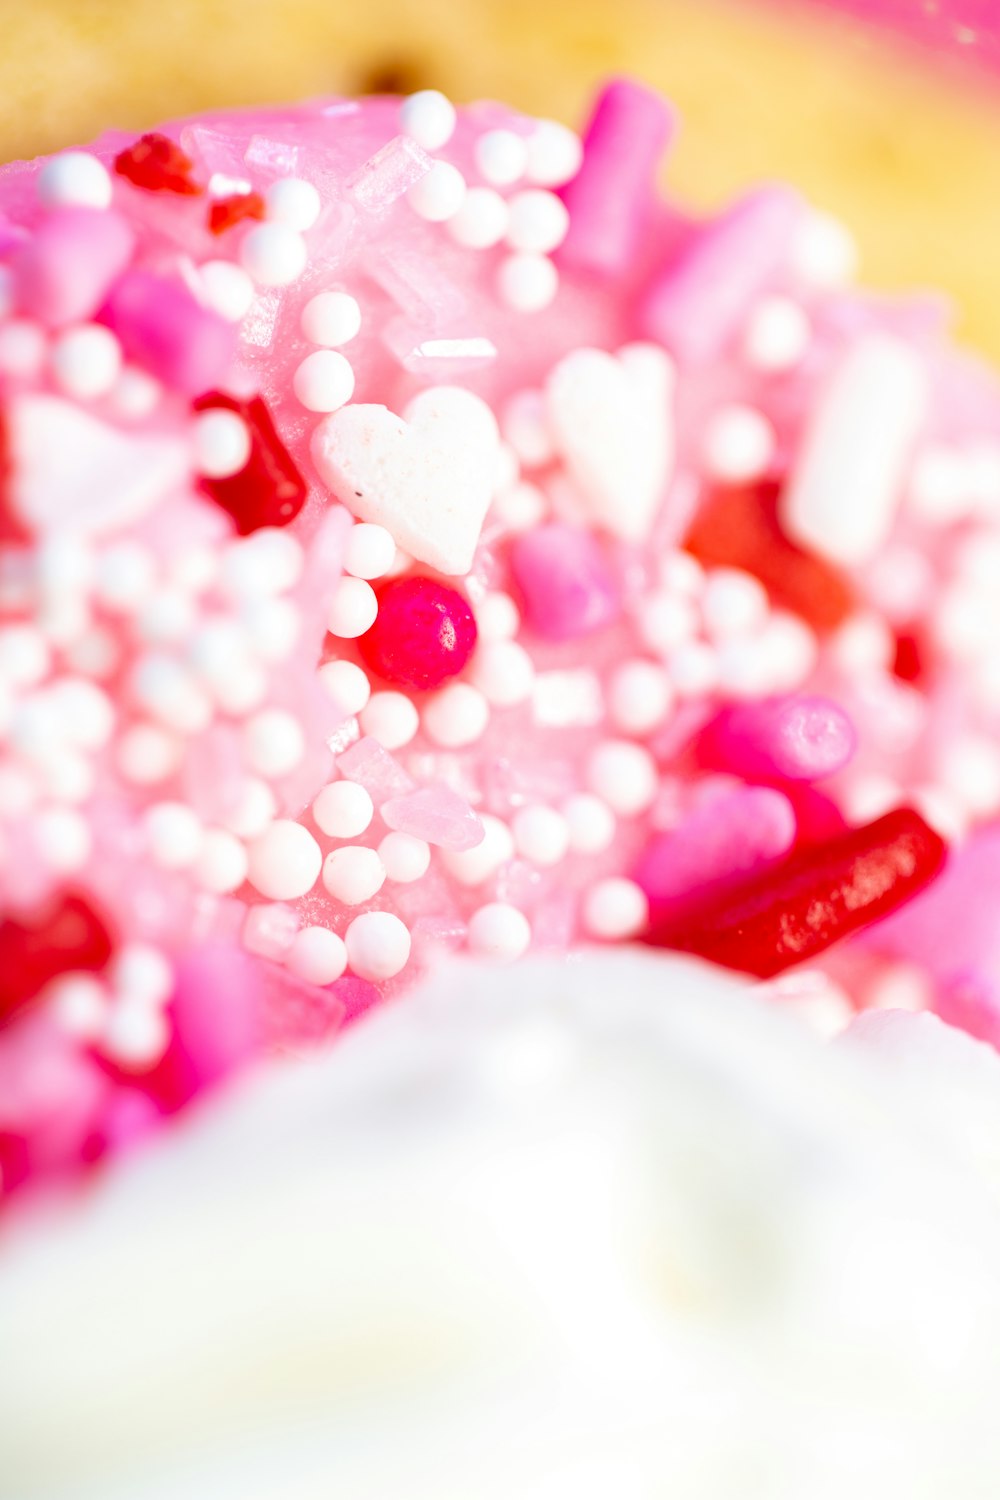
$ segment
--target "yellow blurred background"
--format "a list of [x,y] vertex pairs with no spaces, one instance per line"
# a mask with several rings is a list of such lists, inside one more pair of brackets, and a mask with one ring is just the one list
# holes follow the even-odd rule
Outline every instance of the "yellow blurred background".
[[0,66],[0,155],[7,160],[86,140],[106,125],[145,127],[159,119],[212,106],[254,103],[317,93],[441,87],[458,101],[489,95],[577,125],[597,82],[612,72],[630,71],[666,92],[683,112],[684,128],[667,172],[671,185],[695,205],[712,206],[746,183],[764,177],[785,176],[853,226],[861,245],[863,279],[883,287],[942,287],[959,301],[961,335],[1000,360],[1000,194],[994,189],[1000,130],[1000,93],[913,54],[905,58],[826,13],[791,13],[743,0],[168,0],[0,0],[4,45]]

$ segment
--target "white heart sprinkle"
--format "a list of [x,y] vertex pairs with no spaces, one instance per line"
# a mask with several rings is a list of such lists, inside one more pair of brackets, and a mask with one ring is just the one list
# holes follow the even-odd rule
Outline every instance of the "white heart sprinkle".
[[556,365],[546,383],[549,424],[558,449],[587,506],[592,521],[626,540],[641,541],[647,537],[663,497],[674,460],[674,430],[673,409],[674,367],[668,355],[655,345],[638,343],[623,347],[616,355],[590,348],[575,350]]
[[459,387],[436,387],[422,392],[409,403],[402,418],[381,405],[347,405],[323,420],[313,434],[311,449],[314,463],[324,482],[358,518],[387,528],[400,548],[446,575],[462,575],[469,571],[491,495],[499,438],[496,420],[484,401]]
[[94,536],[109,533],[140,520],[183,484],[191,466],[188,447],[180,438],[127,435],[60,399],[38,394],[13,401],[9,417],[12,466],[11,501],[16,514],[34,531]]

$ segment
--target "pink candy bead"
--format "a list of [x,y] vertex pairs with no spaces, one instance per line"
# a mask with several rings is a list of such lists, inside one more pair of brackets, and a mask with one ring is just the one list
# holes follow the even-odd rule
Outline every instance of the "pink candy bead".
[[706,361],[718,355],[740,325],[752,300],[762,290],[786,257],[791,237],[802,211],[799,197],[786,187],[772,186],[750,193],[725,213],[696,231],[679,253],[670,257],[648,286],[637,315],[642,333],[685,360]]
[[620,612],[619,591],[596,537],[590,532],[556,521],[517,536],[510,557],[512,572],[522,594],[526,621],[539,635],[551,640],[567,640],[581,637],[613,622]]
[[215,1083],[251,1058],[258,1051],[262,1040],[262,997],[259,967],[241,950],[219,946],[190,951],[179,960],[172,1012],[176,1035],[176,1046],[192,1076],[193,1089]]
[[144,271],[131,271],[120,279],[111,294],[104,313],[105,319],[118,335],[127,355],[171,388],[193,397],[225,382],[235,347],[236,334],[233,325],[199,304],[182,284]]
[[469,850],[482,843],[485,833],[482,823],[467,801],[447,786],[436,785],[420,788],[403,796],[386,801],[381,808],[381,816],[390,829],[413,835],[429,844],[457,851]]
[[131,261],[136,239],[128,223],[116,213],[80,207],[69,207],[52,212],[41,223],[32,238],[15,251],[11,259],[16,300],[20,311],[55,327],[91,318],[99,309],[111,287]]
[[749,777],[780,778],[795,781],[814,781],[833,774],[848,763],[856,750],[856,735],[849,717],[833,702],[820,696],[802,696],[734,706],[723,711],[706,729],[701,748],[705,763]]
[[609,276],[627,272],[647,226],[654,199],[657,168],[674,130],[674,115],[659,95],[630,80],[618,80],[608,85],[598,99],[584,137],[584,157],[580,172],[561,192],[570,216],[570,226],[558,258],[567,265]]

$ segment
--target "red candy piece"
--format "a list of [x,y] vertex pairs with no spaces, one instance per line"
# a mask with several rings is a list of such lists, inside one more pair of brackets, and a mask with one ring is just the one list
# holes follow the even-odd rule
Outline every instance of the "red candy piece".
[[236,224],[246,219],[261,220],[265,217],[266,205],[260,193],[250,192],[233,194],[213,201],[209,209],[208,224],[210,231],[216,235],[220,235]]
[[770,479],[755,486],[723,489],[704,499],[683,545],[707,565],[737,567],[757,576],[775,603],[799,615],[820,634],[833,630],[850,614],[854,601],[846,579],[822,560],[799,549],[785,537],[777,521],[777,505],[781,485]]
[[466,599],[453,589],[424,576],[412,576],[389,584],[379,595],[379,613],[373,626],[359,640],[360,653],[371,670],[388,682],[418,690],[431,689],[462,671],[476,645],[477,629],[473,613]]
[[167,191],[183,195],[198,195],[204,190],[191,177],[195,164],[178,145],[169,138],[157,132],[143,134],[132,146],[119,153],[114,162],[115,171],[138,187],[151,191]]
[[299,514],[307,494],[307,484],[278,434],[266,404],[260,396],[241,401],[216,390],[198,398],[193,404],[196,410],[223,408],[237,412],[247,423],[251,438],[250,458],[240,473],[221,479],[202,476],[199,482],[203,491],[231,515],[241,535],[247,535],[263,527],[287,525]]
[[110,959],[112,951],[111,936],[98,915],[81,896],[64,893],[25,917],[7,917],[0,921],[0,1024],[7,1019],[25,1003],[33,999],[46,984],[63,972],[101,970]]
[[886,915],[913,897],[941,871],[946,853],[944,842],[915,811],[903,808],[831,840],[799,850],[775,867],[736,887],[713,895],[703,905],[687,911],[682,921],[667,920],[654,925],[646,937],[651,944],[696,954],[730,968],[769,978],[800,962],[808,961],[840,939]]
[[900,680],[913,683],[921,678],[923,671],[923,655],[920,642],[913,633],[902,633],[897,636],[892,672]]

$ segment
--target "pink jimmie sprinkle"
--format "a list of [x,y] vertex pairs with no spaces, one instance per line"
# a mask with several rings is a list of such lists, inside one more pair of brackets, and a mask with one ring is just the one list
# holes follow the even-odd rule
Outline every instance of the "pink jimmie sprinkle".
[[667,913],[708,885],[747,873],[766,861],[787,853],[795,838],[795,815],[790,801],[776,789],[748,787],[723,795],[692,811],[681,824],[669,832],[652,837],[632,875],[647,894],[654,917]]
[[584,161],[578,174],[561,192],[570,216],[570,226],[558,258],[563,264],[609,276],[626,272],[640,243],[653,206],[657,168],[674,130],[674,116],[661,97],[633,81],[621,80],[610,83],[600,95],[584,136]]
[[389,828],[423,839],[426,843],[457,851],[473,849],[483,842],[485,831],[482,823],[467,801],[447,786],[436,785],[420,788],[403,796],[388,800],[381,807],[382,818]]
[[848,763],[856,750],[856,735],[852,723],[844,711],[828,699],[816,695],[766,700],[760,703],[734,706],[723,711],[706,729],[701,746],[703,763],[749,777],[773,778],[810,782],[833,774]]
[[41,224],[31,239],[15,252],[11,260],[16,298],[21,310],[47,324],[57,326],[89,319],[99,308],[112,284],[128,266],[135,244],[134,232],[119,214],[75,206],[54,211]]
[[105,319],[118,335],[127,354],[168,386],[192,397],[225,382],[235,347],[236,335],[232,325],[198,303],[181,283],[143,271],[133,271],[123,276],[113,289],[105,310]]
[[677,255],[671,256],[649,284],[637,315],[643,334],[662,343],[678,357],[703,362],[718,355],[740,325],[754,299],[776,273],[785,258],[803,207],[797,195],[789,189],[775,185],[750,193],[728,211],[699,229]]
[[538,634],[550,640],[569,640],[584,636],[611,623],[620,613],[619,591],[595,534],[557,521],[518,536],[513,546],[510,559],[512,572],[522,594],[526,621]]

